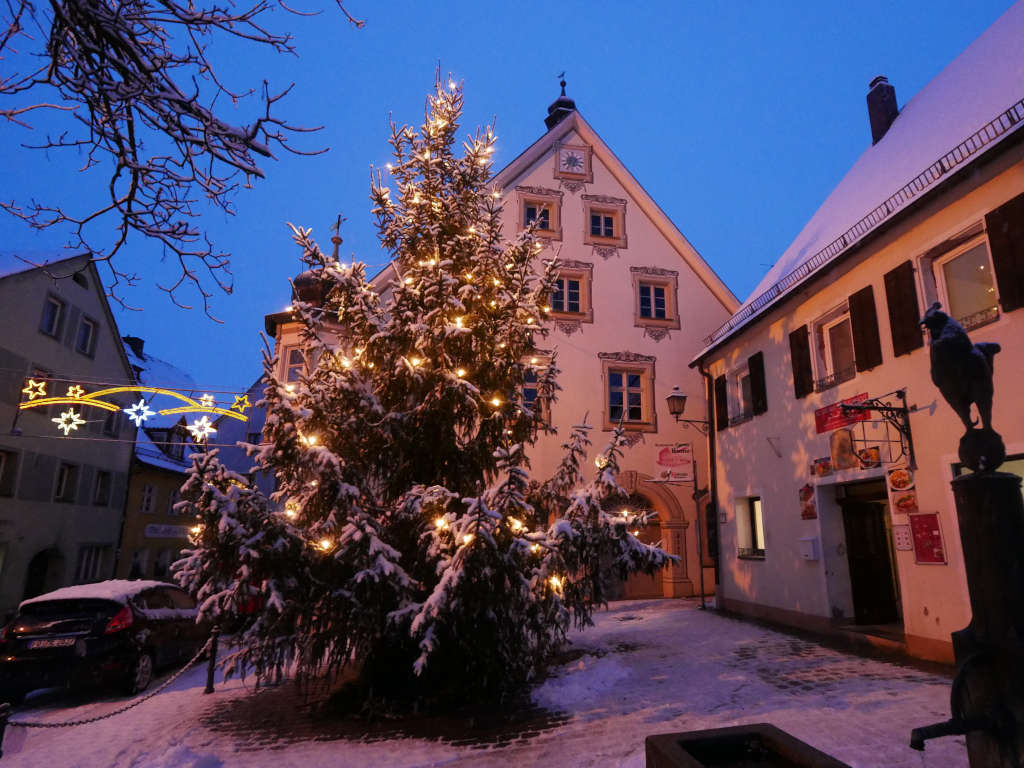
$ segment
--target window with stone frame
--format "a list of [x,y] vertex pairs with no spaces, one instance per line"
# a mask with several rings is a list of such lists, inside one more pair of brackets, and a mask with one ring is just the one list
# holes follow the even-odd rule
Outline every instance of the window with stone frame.
[[620,248],[627,248],[626,225],[626,200],[602,195],[582,195],[584,210],[584,244]]
[[654,357],[630,352],[599,353],[599,358],[602,362],[602,378],[604,389],[603,428],[610,431],[621,423],[625,429],[633,431],[657,431],[657,422],[654,398]]
[[109,505],[110,501],[112,476],[110,471],[100,470],[96,472],[92,505],[105,507]]
[[583,322],[593,322],[593,308],[591,298],[593,265],[588,262],[569,260],[560,260],[558,272],[548,302],[550,308],[549,317],[556,319],[577,320]]
[[155,509],[157,490],[153,484],[145,484],[142,489],[140,505],[140,512],[144,514],[150,514],[154,513]]
[[516,188],[520,212],[519,225],[524,229],[536,223],[535,233],[538,237],[560,240],[562,236],[561,223],[561,213],[562,191],[530,186],[521,186]]
[[539,415],[542,422],[550,423],[550,399],[541,390],[541,381],[551,361],[550,353],[539,352],[523,361],[527,368],[524,375],[524,380],[521,390],[521,394],[523,405],[532,409],[539,409]]
[[90,357],[94,356],[98,327],[98,323],[90,318],[84,316],[79,319],[79,325],[76,337],[75,349],[80,353]]
[[678,271],[652,267],[631,267],[634,298],[634,325],[641,327],[649,327],[667,329],[680,329],[677,301]]
[[78,563],[76,570],[75,583],[89,583],[99,581],[106,577],[106,567],[111,548],[107,545],[88,545],[80,547]]

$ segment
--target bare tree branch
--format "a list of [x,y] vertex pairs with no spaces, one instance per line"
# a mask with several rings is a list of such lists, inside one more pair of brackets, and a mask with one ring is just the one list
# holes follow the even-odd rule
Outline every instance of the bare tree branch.
[[[39,5],[33,0],[4,0],[0,8],[0,61],[29,61],[26,70],[0,73],[0,117],[29,130],[28,114],[42,109],[64,114],[72,127],[26,148],[49,150],[75,148],[84,153],[83,171],[99,166],[109,168],[106,203],[82,213],[67,212],[60,202],[0,201],[1,208],[36,229],[67,228],[72,248],[89,251],[95,260],[106,262],[110,275],[109,294],[124,305],[117,286],[135,284],[139,276],[122,265],[125,257],[114,260],[133,233],[160,243],[166,256],[173,256],[181,268],[176,280],[162,287],[180,307],[179,293],[184,290],[198,291],[204,311],[210,315],[214,287],[230,294],[233,282],[229,253],[219,252],[197,223],[201,205],[211,204],[228,214],[234,214],[234,194],[264,176],[262,162],[280,150],[309,156],[327,151],[295,148],[288,141],[295,134],[320,130],[294,125],[275,111],[292,86],[274,94],[265,79],[259,87],[235,92],[219,77],[207,52],[214,40],[229,38],[250,42],[278,53],[295,54],[291,35],[277,33],[262,23],[272,7],[268,0],[255,0],[247,7],[214,0],[205,7],[191,0],[52,0]],[[222,118],[217,109],[222,96],[233,108],[243,99],[256,98],[264,106],[252,123],[238,125]],[[359,29],[365,25],[337,2],[348,22]],[[310,14],[293,11],[280,0],[278,6],[297,17]],[[17,39],[27,43],[25,52],[15,49]]]

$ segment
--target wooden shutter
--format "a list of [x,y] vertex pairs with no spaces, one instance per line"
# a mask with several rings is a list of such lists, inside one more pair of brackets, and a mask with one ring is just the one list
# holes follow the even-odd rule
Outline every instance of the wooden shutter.
[[849,297],[849,310],[857,371],[869,370],[881,364],[882,358],[876,311],[872,287],[868,286]]
[[913,264],[908,260],[884,275],[884,279],[887,307],[891,330],[894,356],[906,354],[923,346],[923,335],[920,323],[920,315]]
[[750,380],[752,407],[752,414],[757,415],[767,411],[767,400],[765,374],[763,352],[759,351],[748,358],[748,369]]
[[1020,195],[986,215],[986,226],[999,295],[1003,311],[1009,312],[1024,306],[1024,195]]
[[728,428],[728,416],[727,383],[726,376],[723,375],[716,378],[714,382],[715,409],[716,419],[716,430],[720,431]]
[[804,325],[791,332],[789,337],[794,386],[794,394],[797,399],[803,398],[813,391],[813,373],[811,365],[811,356],[810,339],[808,327]]

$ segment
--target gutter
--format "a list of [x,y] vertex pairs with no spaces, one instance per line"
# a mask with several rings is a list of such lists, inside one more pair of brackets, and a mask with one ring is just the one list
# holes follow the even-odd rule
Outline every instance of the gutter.
[[[719,566],[721,559],[720,536],[718,530],[718,492],[716,442],[717,430],[714,420],[713,391],[713,376],[703,368],[703,361],[699,361],[697,366],[700,373],[705,379],[708,432],[707,446],[708,451],[709,500],[705,508],[708,535],[710,535],[711,525],[715,527],[715,550],[712,555],[713,562],[716,603],[716,607],[721,606],[720,593],[721,583]],[[703,568],[703,553],[699,553],[700,567]],[[714,513],[711,519],[707,517],[709,511]]]

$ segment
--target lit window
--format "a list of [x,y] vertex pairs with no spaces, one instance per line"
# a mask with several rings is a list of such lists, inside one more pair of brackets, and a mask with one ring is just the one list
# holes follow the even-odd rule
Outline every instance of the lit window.
[[656,319],[665,319],[667,315],[666,294],[665,286],[642,282],[639,285],[639,313],[641,318]]
[[763,559],[765,555],[765,545],[762,501],[760,497],[738,498],[735,510],[736,514],[736,523],[738,556],[745,558]]
[[93,497],[93,504],[97,506],[107,506],[110,500],[111,482],[111,472],[102,470],[97,472]]
[[54,496],[54,501],[69,503],[74,503],[76,494],[78,482],[78,466],[66,463],[61,463],[58,469],[56,486]]
[[44,304],[43,314],[40,326],[40,329],[44,334],[55,337],[59,336],[61,329],[64,313],[64,303],[53,296],[48,296]]
[[285,357],[286,373],[285,377],[286,381],[291,382],[298,381],[305,370],[305,361],[303,352],[300,348],[294,347],[286,350]]
[[634,371],[611,369],[608,373],[608,417],[611,422],[616,423],[620,421],[639,423],[644,421],[643,404],[643,374],[638,371]]
[[76,350],[81,353],[90,356],[93,354],[97,325],[95,322],[87,318],[82,318],[79,325],[76,341]]
[[991,264],[986,243],[981,242],[936,261],[934,266],[936,281],[941,292],[941,301],[949,314],[968,330],[996,320],[999,314],[996,292]]

